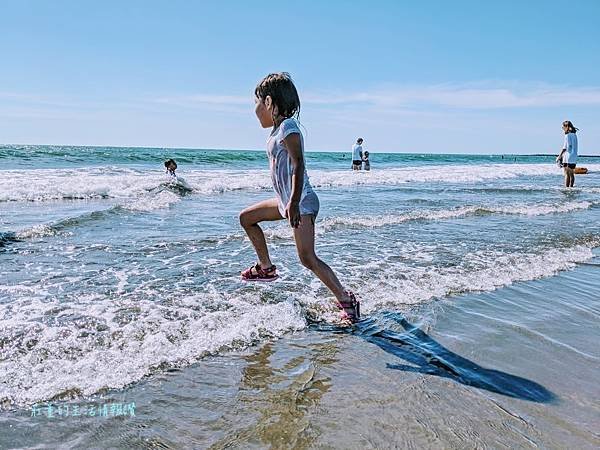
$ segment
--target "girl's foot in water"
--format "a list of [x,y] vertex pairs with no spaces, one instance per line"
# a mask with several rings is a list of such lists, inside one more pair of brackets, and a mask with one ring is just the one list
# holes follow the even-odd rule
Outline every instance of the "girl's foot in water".
[[256,264],[245,270],[241,272],[241,276],[244,281],[273,281],[279,277],[276,271],[276,266],[274,265],[264,270],[258,262]]
[[353,292],[348,290],[344,292],[344,297],[341,301],[337,301],[338,306],[342,311],[342,319],[351,323],[357,322],[360,318],[360,303]]

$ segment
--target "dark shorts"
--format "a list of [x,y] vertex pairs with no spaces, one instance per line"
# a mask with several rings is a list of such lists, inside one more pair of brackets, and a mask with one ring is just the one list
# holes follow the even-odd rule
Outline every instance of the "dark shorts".
[[574,163],[567,163],[569,164],[563,163],[562,167],[565,168],[574,169],[576,168],[576,164]]
[[362,160],[353,160],[352,163],[354,165],[358,165],[358,166],[362,165]]

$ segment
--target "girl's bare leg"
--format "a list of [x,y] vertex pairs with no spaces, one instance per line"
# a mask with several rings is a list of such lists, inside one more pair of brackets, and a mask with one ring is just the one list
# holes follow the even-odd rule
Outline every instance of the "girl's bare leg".
[[263,221],[268,221],[283,220],[278,208],[278,200],[274,198],[257,203],[243,210],[239,216],[240,223],[246,232],[256,252],[261,268],[266,269],[272,266],[264,234],[262,230],[258,224]]
[[574,187],[574,183],[575,177],[574,169],[569,169],[570,174],[570,178],[569,187]]
[[574,169],[569,168],[565,167],[564,171],[565,175],[565,187],[573,187],[574,185],[574,178],[575,180],[574,173]]
[[302,215],[299,227],[294,229],[294,236],[299,257],[302,264],[311,271],[326,285],[339,301],[348,301],[349,297],[345,292],[344,288],[331,268],[316,256],[314,245],[314,215]]

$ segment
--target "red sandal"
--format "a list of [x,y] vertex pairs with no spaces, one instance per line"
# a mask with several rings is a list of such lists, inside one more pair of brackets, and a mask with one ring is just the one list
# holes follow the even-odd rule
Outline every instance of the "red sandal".
[[267,282],[276,280],[279,276],[276,272],[276,266],[274,265],[266,269],[262,269],[259,262],[245,270],[241,272],[242,280],[247,281],[265,281]]
[[357,299],[354,293],[350,291],[344,291],[349,296],[350,300],[342,302],[338,300],[337,303],[338,307],[342,310],[343,319],[348,320],[353,323],[358,321],[360,318],[360,303]]

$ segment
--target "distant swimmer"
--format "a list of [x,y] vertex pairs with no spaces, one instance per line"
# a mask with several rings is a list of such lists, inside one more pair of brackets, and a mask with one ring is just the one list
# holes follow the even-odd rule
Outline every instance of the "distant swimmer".
[[363,152],[362,148],[363,138],[359,137],[355,143],[352,148],[352,170],[361,170],[362,168],[363,156]]
[[164,165],[166,169],[166,173],[171,177],[177,178],[175,172],[177,168],[177,165],[175,161],[176,160],[170,159],[166,161],[165,160]]
[[184,178],[177,175],[176,173],[177,165],[176,161],[172,159],[169,159],[164,162],[167,178],[164,183],[161,183],[162,187],[163,187],[181,194],[185,194],[193,191],[193,188],[188,184]]
[[370,167],[369,152],[367,151],[365,151],[363,155],[364,170],[366,171],[370,171]]
[[557,157],[556,160],[559,165],[563,167],[565,176],[565,187],[574,187],[574,176],[578,154],[578,142],[576,134],[578,130],[569,120],[563,121],[562,128],[565,135],[563,148]]

